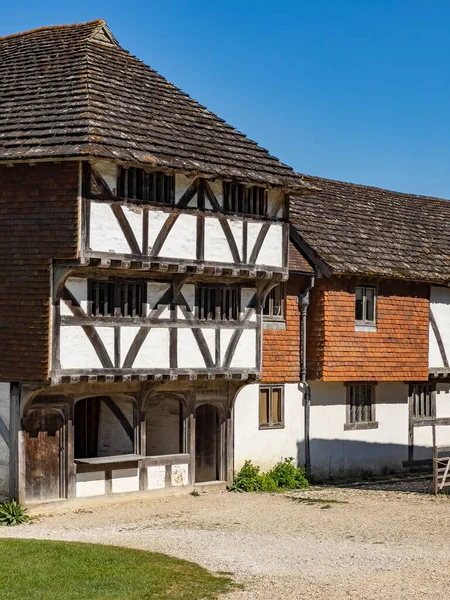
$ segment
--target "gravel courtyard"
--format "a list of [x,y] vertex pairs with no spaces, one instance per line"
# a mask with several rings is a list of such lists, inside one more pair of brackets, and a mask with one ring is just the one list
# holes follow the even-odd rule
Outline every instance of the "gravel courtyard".
[[232,573],[236,581],[244,584],[244,589],[225,596],[228,600],[279,599],[406,599],[449,599],[450,592],[450,498],[442,496],[436,498],[425,493],[431,487],[429,481],[404,484],[399,482],[346,488],[316,487],[306,491],[284,494],[241,494],[225,492],[130,501],[93,507],[68,510],[38,519],[29,524],[13,528],[0,528],[0,537],[30,537],[114,544],[162,552],[196,562],[212,570]]

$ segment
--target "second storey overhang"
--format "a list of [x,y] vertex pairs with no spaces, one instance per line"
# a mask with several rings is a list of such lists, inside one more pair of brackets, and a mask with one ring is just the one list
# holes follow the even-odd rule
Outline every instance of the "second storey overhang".
[[[289,225],[287,221],[287,204],[285,192],[276,189],[235,185],[229,192],[226,181],[182,174],[123,167],[108,161],[82,162],[81,171],[80,199],[81,207],[80,260],[84,264],[101,260],[106,267],[109,261],[139,263],[141,268],[202,272],[221,275],[224,271],[235,276],[271,278],[276,275],[286,280],[288,276],[288,259]],[[152,192],[148,188],[153,184],[158,186],[157,202],[153,200]],[[134,197],[125,197],[124,184]],[[134,177],[133,187],[127,185],[127,179]],[[228,198],[242,192],[242,198]],[[264,203],[264,212],[258,203]],[[135,191],[140,184],[140,192]]]

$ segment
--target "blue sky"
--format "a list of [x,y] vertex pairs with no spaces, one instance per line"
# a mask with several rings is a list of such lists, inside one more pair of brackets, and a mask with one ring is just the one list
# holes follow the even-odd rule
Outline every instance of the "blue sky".
[[281,0],[277,2],[246,0],[207,1],[193,0],[78,1],[74,2],[22,0],[2,6],[0,36],[50,24],[68,23],[104,18],[122,46],[150,65],[178,86],[300,172],[416,193],[450,197],[450,2],[442,0],[427,3],[422,0]]

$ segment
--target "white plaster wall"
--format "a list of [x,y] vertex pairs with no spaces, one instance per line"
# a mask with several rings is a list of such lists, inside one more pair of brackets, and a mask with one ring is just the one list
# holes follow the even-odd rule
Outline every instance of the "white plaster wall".
[[221,363],[223,363],[227,349],[234,331],[233,329],[222,329],[220,332],[220,357]]
[[272,223],[267,233],[256,261],[256,264],[272,266],[278,267],[282,267],[283,263],[282,258],[282,235],[283,231],[282,224],[278,223]]
[[253,329],[253,330],[248,329],[243,331],[234,353],[230,366],[233,368],[256,368],[256,339],[257,331]]
[[[140,369],[169,368],[170,364],[169,359],[169,328],[156,328],[150,330],[133,364],[133,368]],[[140,328],[137,327],[121,327],[121,358],[123,362],[132,343]]]
[[[82,328],[78,326],[61,326],[60,331],[60,361],[61,369],[83,369],[102,368],[102,365],[89,339]],[[112,361],[114,361],[114,329],[111,327],[96,327],[96,331],[103,342],[106,349]]]
[[147,485],[148,489],[164,489],[165,485],[166,467],[161,465],[162,466],[151,466],[147,467]]
[[97,202],[91,201],[90,206],[90,233],[89,246],[91,250],[101,252],[125,254],[130,254],[130,248],[114,215],[109,205],[103,202]]
[[186,176],[182,174],[175,174],[175,201],[177,205],[181,198],[190,186],[195,180]]
[[269,216],[281,218],[283,213],[284,196],[284,192],[274,189],[270,189],[272,190],[268,190],[268,214]]
[[304,453],[303,444],[304,432],[303,397],[298,384],[285,384],[285,428],[259,430],[259,385],[252,384],[244,387],[237,395],[234,412],[235,426],[235,471],[239,470],[247,459],[260,466],[263,471],[272,468],[282,457],[293,457],[300,464],[304,464]]
[[378,473],[385,471],[402,471],[402,461],[408,460],[408,386],[402,383],[392,382],[377,383],[376,388],[375,418],[379,427],[375,429],[344,431],[346,420],[346,387],[341,383],[311,382],[311,461],[314,472],[323,477],[327,477],[357,474],[364,471]]
[[148,243],[147,254],[150,253],[157,237],[162,227],[170,214],[161,211],[155,210],[150,210],[148,214],[148,218],[149,222],[148,227]]
[[[241,301],[240,312],[243,313],[245,312],[253,298],[256,292],[256,288],[241,288]],[[251,322],[256,322],[256,312],[257,311],[253,310],[251,315],[248,320]]]
[[220,206],[223,207],[224,202],[223,195],[223,184],[221,180],[208,180],[208,182]]
[[111,477],[111,489],[112,493],[122,493],[139,491],[139,471],[137,467],[112,470]]
[[205,233],[204,256],[205,260],[208,261],[230,263],[234,262],[228,242],[218,219],[214,217],[206,218],[205,219]]
[[113,195],[116,195],[117,175],[117,167],[116,163],[105,160],[100,159],[92,161],[92,167],[99,173]]
[[147,302],[150,310],[157,308],[159,302],[165,293],[170,287],[170,283],[162,282],[148,282],[147,285]]
[[164,243],[158,256],[162,257],[183,259],[188,260],[196,260],[196,241],[197,219],[195,215],[180,214],[177,220],[170,231]]
[[172,465],[171,470],[171,485],[175,487],[183,486],[188,485],[188,464],[180,464],[178,465]]
[[[178,368],[205,368],[206,365],[196,340],[192,331],[187,328],[180,328],[177,333],[178,337]],[[215,360],[215,329],[201,329],[213,361]]]
[[[66,280],[65,286],[75,298],[78,302],[81,307],[86,313],[88,308],[88,290],[87,279],[71,277]],[[65,301],[61,300],[60,314],[67,316],[73,316],[72,311],[68,307]]]
[[9,460],[10,456],[9,451],[9,432],[10,410],[10,383],[0,383],[0,418],[2,422],[0,429],[0,498],[9,496]]
[[[436,418],[450,418],[450,383],[436,383]],[[448,428],[450,438],[450,425]],[[450,444],[450,439],[449,440],[449,446]]]
[[[107,405],[101,401],[99,420],[98,443],[98,456],[113,456],[133,453],[134,449],[134,444],[119,421]],[[131,427],[133,427],[133,403],[128,400],[117,398],[112,399],[124,415]]]
[[[450,289],[446,287],[431,287],[430,294],[430,308],[432,311],[441,336],[447,357],[450,357]],[[440,368],[444,366],[438,346],[436,338],[430,324],[429,331],[429,367]]]
[[247,254],[248,260],[251,255],[259,233],[262,227],[263,223],[261,222],[255,222],[249,221],[247,229]]
[[106,491],[106,480],[104,471],[94,471],[96,472],[76,473],[76,498],[85,497],[89,497],[105,495]]

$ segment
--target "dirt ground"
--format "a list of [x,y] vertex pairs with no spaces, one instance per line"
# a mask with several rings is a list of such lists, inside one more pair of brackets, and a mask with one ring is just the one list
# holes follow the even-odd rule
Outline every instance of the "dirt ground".
[[104,506],[78,508],[40,518],[27,525],[0,529],[0,537],[30,537],[114,544],[162,552],[199,563],[213,571],[232,573],[236,581],[244,584],[244,589],[227,595],[227,600],[298,599],[387,599],[391,600],[446,599],[450,598],[450,497],[429,495],[430,481],[421,481],[341,487],[313,487],[306,491],[283,494],[241,494],[226,492],[129,501]]

